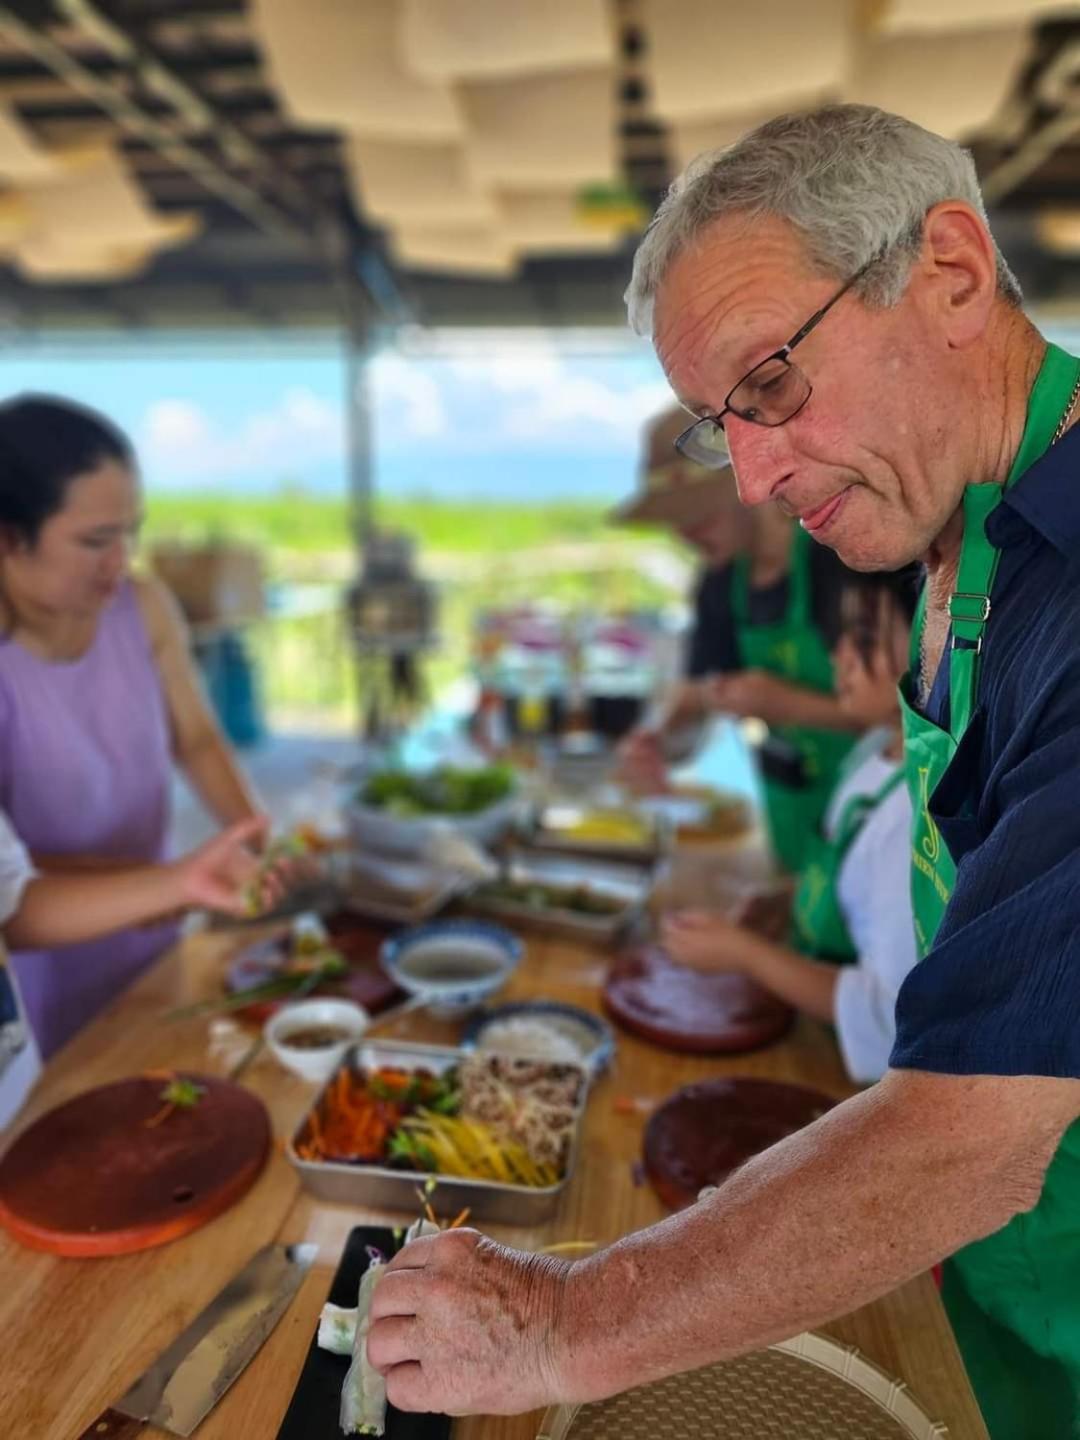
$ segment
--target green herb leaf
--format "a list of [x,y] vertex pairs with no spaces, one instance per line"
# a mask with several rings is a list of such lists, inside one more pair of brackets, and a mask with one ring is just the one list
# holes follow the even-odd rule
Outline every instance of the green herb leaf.
[[182,1078],[178,1078],[169,1082],[160,1095],[160,1099],[165,1103],[180,1108],[192,1108],[200,1102],[202,1096],[205,1092],[205,1087],[200,1086],[193,1081]]

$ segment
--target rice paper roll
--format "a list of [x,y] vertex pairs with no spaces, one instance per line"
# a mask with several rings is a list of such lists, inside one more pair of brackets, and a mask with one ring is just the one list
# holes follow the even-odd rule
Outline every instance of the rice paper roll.
[[317,1341],[319,1348],[335,1354],[352,1356],[357,1322],[357,1310],[337,1306],[328,1301],[321,1310]]
[[[382,1436],[385,1430],[386,1390],[384,1378],[369,1362],[367,1356],[367,1338],[370,1325],[370,1305],[376,1284],[387,1267],[380,1261],[372,1261],[361,1280],[356,1311],[341,1310],[331,1305],[324,1307],[323,1315],[330,1339],[336,1340],[346,1322],[344,1317],[355,1317],[355,1331],[352,1343],[352,1361],[343,1386],[339,1426],[345,1434]],[[422,1217],[406,1230],[403,1246],[425,1235],[440,1234],[439,1227]],[[335,1315],[327,1318],[327,1311],[336,1311]],[[320,1322],[320,1345],[324,1327]],[[323,1348],[335,1348],[331,1342]]]
[[386,1390],[384,1378],[367,1360],[367,1338],[370,1326],[370,1307],[375,1288],[387,1265],[375,1261],[368,1268],[361,1280],[358,1297],[356,1330],[352,1350],[352,1360],[343,1385],[339,1427],[347,1435],[383,1436],[385,1430]]

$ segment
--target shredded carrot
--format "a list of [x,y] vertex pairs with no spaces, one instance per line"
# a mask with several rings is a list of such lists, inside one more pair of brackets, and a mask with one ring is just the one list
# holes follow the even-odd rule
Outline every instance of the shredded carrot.
[[447,1228],[452,1230],[464,1224],[468,1219],[471,1212],[471,1207],[465,1207],[450,1223]]
[[144,1122],[146,1128],[154,1128],[164,1121],[172,1112],[175,1107],[171,1102],[166,1102],[156,1114]]
[[427,1220],[432,1224],[437,1226],[438,1224],[434,1211],[429,1201],[424,1201],[424,1210]]

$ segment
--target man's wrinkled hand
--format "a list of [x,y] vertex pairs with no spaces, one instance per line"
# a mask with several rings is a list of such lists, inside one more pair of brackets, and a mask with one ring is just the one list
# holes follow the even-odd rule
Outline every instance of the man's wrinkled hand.
[[388,1400],[400,1410],[454,1414],[518,1414],[565,1399],[559,1336],[569,1264],[546,1256],[522,1254],[464,1228],[418,1239],[398,1253],[379,1282],[373,1295],[368,1359],[386,1377]]

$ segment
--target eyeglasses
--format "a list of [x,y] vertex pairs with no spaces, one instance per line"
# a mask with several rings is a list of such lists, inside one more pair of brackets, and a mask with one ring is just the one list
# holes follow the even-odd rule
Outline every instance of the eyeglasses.
[[881,255],[875,255],[851,277],[833,297],[810,317],[781,348],[752,368],[729,392],[722,408],[717,414],[699,419],[679,435],[674,442],[676,450],[686,458],[708,469],[719,469],[731,462],[724,431],[724,416],[730,412],[749,422],[768,427],[777,427],[787,422],[802,410],[812,394],[812,383],[789,358],[794,349],[817,327],[832,307],[861,279]]

